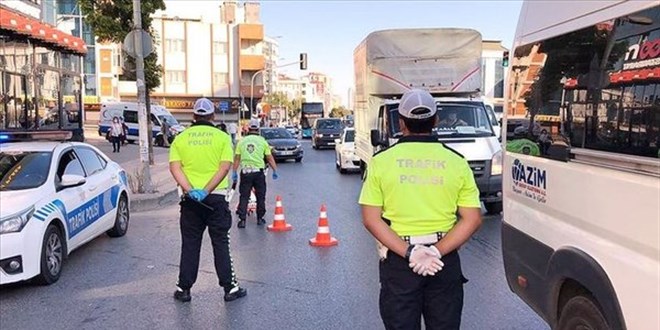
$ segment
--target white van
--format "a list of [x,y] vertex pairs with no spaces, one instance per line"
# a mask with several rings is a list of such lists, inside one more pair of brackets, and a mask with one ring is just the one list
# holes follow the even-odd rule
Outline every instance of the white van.
[[[128,128],[128,133],[126,138],[129,143],[133,143],[139,139],[138,110],[136,102],[104,102],[101,106],[98,128],[99,135],[105,135],[110,128],[114,117],[118,117],[123,120]],[[163,121],[167,121],[170,126],[171,139],[184,130],[184,129],[165,107],[158,105],[151,105],[151,112],[150,119],[152,123],[152,132],[156,145],[163,146],[161,128]]]
[[[524,134],[504,134],[505,145],[503,185],[504,211],[501,235],[504,267],[509,287],[555,329],[615,329],[660,330],[660,96],[660,1],[630,0],[626,1],[524,1],[513,46],[506,93],[507,115],[528,119],[521,126]],[[527,129],[535,123],[540,123],[540,132],[534,127]],[[504,123],[510,125],[516,122],[509,117]]]

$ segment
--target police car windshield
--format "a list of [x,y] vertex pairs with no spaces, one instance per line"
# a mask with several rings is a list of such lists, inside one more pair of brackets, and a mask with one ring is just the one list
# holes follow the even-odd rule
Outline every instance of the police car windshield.
[[48,175],[51,157],[51,152],[0,152],[0,191],[32,189],[39,187],[44,184]]
[[483,136],[490,136],[494,134],[490,120],[485,108],[476,105],[466,104],[440,104],[437,109],[438,119],[438,123],[434,129],[434,132],[439,135],[460,135]]
[[272,129],[263,129],[261,130],[261,134],[266,140],[277,139],[293,139],[293,138],[290,132],[283,128],[276,128]]

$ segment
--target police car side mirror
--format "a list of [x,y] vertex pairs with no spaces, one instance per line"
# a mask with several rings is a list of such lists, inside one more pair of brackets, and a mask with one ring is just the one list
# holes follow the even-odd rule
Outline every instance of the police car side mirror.
[[62,189],[66,188],[70,188],[80,186],[86,183],[86,179],[83,176],[70,174],[65,174],[64,176],[63,174],[61,181],[59,185]]
[[376,129],[372,129],[370,133],[370,135],[371,143],[373,147],[377,147],[383,144],[380,138],[380,132]]

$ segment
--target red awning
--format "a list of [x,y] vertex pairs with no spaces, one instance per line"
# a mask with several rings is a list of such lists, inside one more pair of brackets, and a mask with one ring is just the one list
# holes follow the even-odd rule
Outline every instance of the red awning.
[[35,19],[18,13],[0,6],[0,30],[6,30],[21,34],[33,39],[52,44],[73,53],[83,55],[87,53],[87,48],[83,40],[61,31],[50,25],[39,21]]

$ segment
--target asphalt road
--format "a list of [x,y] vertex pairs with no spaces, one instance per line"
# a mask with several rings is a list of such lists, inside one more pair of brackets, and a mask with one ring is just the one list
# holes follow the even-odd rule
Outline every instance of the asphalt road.
[[[59,282],[46,287],[24,284],[0,287],[0,326],[15,329],[373,329],[383,329],[378,310],[378,264],[374,241],[362,225],[356,202],[361,184],[359,175],[341,175],[334,169],[334,154],[332,150],[315,151],[304,141],[306,154],[302,163],[280,164],[280,180],[269,182],[267,222],[271,223],[276,195],[282,195],[286,219],[295,228],[289,233],[272,233],[257,225],[254,218],[249,219],[247,228],[239,230],[234,226],[231,233],[232,253],[239,282],[248,289],[248,297],[225,304],[214,271],[210,241],[205,237],[198,280],[192,291],[193,301],[186,305],[171,299],[178,271],[180,240],[177,205],[132,216],[127,236],[113,239],[103,235],[73,253],[67,261]],[[481,229],[461,251],[464,272],[467,279],[462,329],[548,329],[542,320],[509,290],[504,277],[500,247],[500,217],[487,217]],[[310,247],[307,240],[316,234],[320,205],[327,204],[331,234],[339,240],[339,245],[331,248]]]

